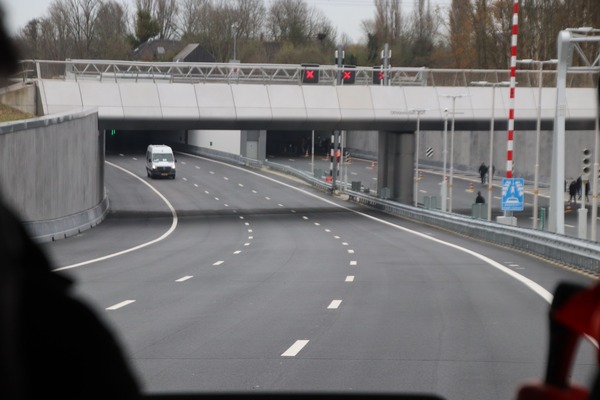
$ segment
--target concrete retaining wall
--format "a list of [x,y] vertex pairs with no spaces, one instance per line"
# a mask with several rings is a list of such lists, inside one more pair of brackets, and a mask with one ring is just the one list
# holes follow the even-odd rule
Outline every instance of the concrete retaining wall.
[[[455,131],[454,138],[454,170],[476,173],[482,161],[487,165],[489,161],[489,147],[490,131]],[[533,181],[534,175],[536,140],[536,131],[516,131],[514,137],[514,176],[523,178],[528,181]],[[568,181],[577,178],[581,173],[581,152],[583,148],[594,149],[594,131],[570,131],[566,131],[565,166],[565,177]],[[439,167],[443,167],[443,131],[421,131],[419,150],[419,164]],[[378,153],[378,131],[348,131],[347,140],[347,146],[352,155],[377,158]],[[540,134],[540,185],[550,185],[551,177],[552,131],[542,130]],[[494,136],[493,156],[496,169],[496,176],[505,176],[507,148],[507,131],[495,131]],[[448,166],[450,158],[451,134],[450,129],[447,134]],[[426,157],[426,151],[429,146],[433,151],[432,157]]]
[[108,202],[104,188],[104,134],[98,130],[98,117],[95,108],[79,112],[59,114],[17,122],[0,124],[0,192],[5,201],[20,217],[33,237],[41,241],[62,238],[89,228],[95,225],[103,219],[108,209]]

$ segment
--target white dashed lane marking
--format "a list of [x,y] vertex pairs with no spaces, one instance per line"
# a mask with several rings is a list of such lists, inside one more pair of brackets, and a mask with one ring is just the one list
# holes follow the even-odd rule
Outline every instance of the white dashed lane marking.
[[355,276],[348,276],[345,278],[345,282],[354,282]]
[[338,309],[342,302],[342,300],[332,300],[327,309]]
[[176,282],[183,282],[192,278],[194,277],[192,276],[184,276],[184,277],[177,279]]
[[218,261],[214,263],[213,262],[213,266],[218,266],[223,264],[224,262],[225,261],[221,260],[219,261]]
[[293,357],[297,355],[309,342],[309,340],[297,340],[293,345],[288,348],[285,352],[280,355],[283,357]]
[[135,302],[135,300],[128,300],[121,302],[114,305],[106,308],[106,310],[116,310],[126,306],[130,304]]

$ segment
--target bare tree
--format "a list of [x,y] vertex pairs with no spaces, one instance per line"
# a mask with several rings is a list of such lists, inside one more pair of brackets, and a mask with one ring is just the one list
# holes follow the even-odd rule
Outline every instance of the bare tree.
[[473,43],[472,8],[470,0],[452,0],[451,6],[448,19],[449,29],[449,47],[455,63],[455,67],[460,68],[469,68],[475,65],[476,53]]
[[267,25],[267,32],[273,40],[280,41],[289,41],[294,44],[301,44],[306,42],[309,22],[309,10],[307,4],[302,0],[283,0],[272,3],[269,11]]
[[411,51],[410,58],[407,62],[408,65],[421,66],[432,66],[432,57],[434,50],[436,41],[439,35],[439,30],[442,23],[441,16],[433,10],[431,8],[430,0],[415,0],[413,15],[410,32],[413,32],[410,36]]
[[395,44],[402,34],[402,25],[403,23],[401,9],[401,0],[375,0],[375,17],[374,21],[375,33],[381,43]]
[[178,0],[136,0],[136,13],[138,20],[141,18],[145,20],[149,16],[150,20],[149,24],[156,24],[158,28],[157,36],[161,39],[170,39],[174,38],[177,32]]
[[182,39],[190,38],[200,34],[203,24],[209,17],[211,7],[210,0],[183,0],[180,6],[179,19],[179,34]]
[[128,59],[130,56],[130,46],[127,40],[128,35],[127,22],[127,13],[123,6],[115,1],[111,0],[103,3],[99,9],[97,16],[97,21],[96,36],[98,45],[91,56],[106,59]]

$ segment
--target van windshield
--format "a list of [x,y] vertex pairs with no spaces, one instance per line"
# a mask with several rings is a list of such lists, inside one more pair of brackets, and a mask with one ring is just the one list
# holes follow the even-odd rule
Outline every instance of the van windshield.
[[164,153],[158,154],[154,153],[152,158],[153,162],[173,162],[174,158],[173,154],[168,153]]

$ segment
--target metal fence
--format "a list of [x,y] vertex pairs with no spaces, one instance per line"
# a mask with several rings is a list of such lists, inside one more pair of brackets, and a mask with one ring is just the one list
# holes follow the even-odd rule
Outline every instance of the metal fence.
[[[21,70],[12,80],[55,79],[81,81],[89,80],[105,82],[142,82],[197,83],[292,84],[302,84],[302,75],[307,66],[295,64],[256,64],[222,63],[143,62],[96,60],[68,60],[62,61],[40,60],[25,60],[21,62]],[[413,86],[466,87],[475,82],[499,83],[508,81],[510,77],[510,70],[454,69],[444,69],[397,67],[391,67],[385,71],[389,77],[389,86]],[[566,87],[596,87],[599,71],[581,70],[569,71]],[[318,85],[337,85],[338,77],[346,68],[333,65],[310,66],[318,76]],[[354,85],[373,85],[373,75],[382,71],[377,67],[353,67]],[[534,69],[519,69],[516,76],[518,87],[539,87],[539,71]],[[542,75],[542,87],[556,87],[556,70],[543,70]]]

